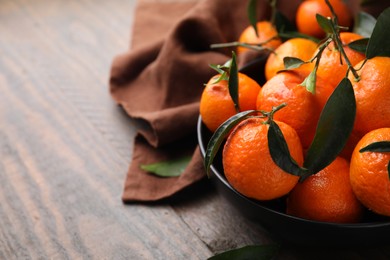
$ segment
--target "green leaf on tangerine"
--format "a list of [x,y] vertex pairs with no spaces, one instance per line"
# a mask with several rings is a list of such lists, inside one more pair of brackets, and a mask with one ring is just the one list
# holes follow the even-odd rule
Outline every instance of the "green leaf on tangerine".
[[368,44],[366,54],[366,58],[369,59],[377,56],[381,56],[390,57],[390,34],[387,32],[390,27],[390,7],[388,7],[379,15]]
[[294,57],[284,57],[283,60],[285,69],[294,69],[299,67],[306,62],[298,58]]
[[332,27],[332,21],[325,17],[317,13],[316,16],[316,18],[317,22],[322,29],[327,33],[329,34],[333,32]]
[[366,146],[359,150],[360,153],[365,152],[390,152],[390,141],[377,141],[379,142],[374,142]]
[[213,80],[213,84],[217,83],[223,80],[229,80],[229,76],[228,73],[230,69],[232,61],[232,59],[230,59],[222,65],[216,64],[209,64],[209,66],[220,74],[220,75],[214,82]]
[[314,174],[326,167],[337,157],[343,148],[352,130],[354,123],[356,111],[356,105],[354,93],[351,82],[345,77],[339,84],[329,98],[321,113],[317,127],[314,139],[309,148],[304,163],[304,167]]
[[229,78],[228,83],[229,93],[233,101],[236,112],[240,112],[239,101],[239,81],[238,70],[236,60],[236,56],[234,52],[232,52],[231,67],[230,65],[229,74]]
[[298,176],[304,176],[307,174],[307,170],[299,166],[296,162],[291,156],[289,151],[288,146],[282,132],[277,124],[271,119],[270,123],[267,136],[268,140],[268,145],[271,156],[274,162],[283,170],[291,174]]
[[369,38],[370,37],[372,33],[376,23],[376,19],[371,15],[365,12],[359,12],[356,17],[355,20],[353,31],[354,32],[357,34],[361,35],[361,36]]
[[159,163],[145,164],[140,165],[141,169],[154,174],[161,177],[176,177],[181,175],[191,159],[191,156],[185,156],[176,159],[158,162]]
[[[367,152],[390,152],[390,141],[377,141],[379,142],[374,142],[366,146],[359,150],[360,153]],[[387,167],[388,175],[390,179],[390,162],[389,160]]]
[[230,250],[216,255],[212,257],[208,258],[208,260],[243,260],[250,259],[267,260],[274,259],[280,248],[280,246],[278,245],[253,245],[251,246],[245,246],[241,248]]
[[258,36],[257,23],[257,11],[256,13],[257,5],[257,0],[250,0],[247,7],[247,13],[249,21],[255,31],[256,35],[257,36]]
[[365,54],[366,52],[369,40],[369,38],[363,38],[349,43],[348,46],[350,48],[354,50],[362,53]]
[[227,120],[220,126],[219,126],[210,139],[207,146],[204,161],[204,168],[205,166],[207,176],[211,176],[209,174],[210,167],[224,139],[229,133],[232,128],[240,122],[257,112],[256,110],[249,110],[247,111],[241,112],[231,117]]
[[315,94],[316,84],[316,77],[317,67],[315,67],[305,79],[300,85],[304,87],[310,92],[313,94]]

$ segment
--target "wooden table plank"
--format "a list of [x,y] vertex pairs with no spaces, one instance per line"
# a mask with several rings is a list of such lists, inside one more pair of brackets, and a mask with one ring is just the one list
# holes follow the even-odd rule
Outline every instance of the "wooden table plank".
[[[44,258],[63,259],[94,258],[103,259],[176,259],[194,256],[202,260],[211,254],[206,245],[194,234],[169,205],[165,204],[151,207],[147,205],[123,205],[120,198],[124,179],[131,153],[131,142],[135,128],[113,102],[108,94],[107,82],[109,69],[113,56],[126,46],[128,39],[122,36],[129,31],[134,1],[114,1],[108,6],[93,5],[91,1],[47,1],[36,4],[26,1],[2,1],[0,8],[2,12],[0,18],[0,48],[1,52],[0,67],[0,158],[0,178],[2,186],[0,193],[0,259]],[[113,23],[96,22],[100,19],[107,21],[112,16],[119,20]],[[115,23],[118,28],[109,26]],[[72,38],[72,34],[81,36]]]

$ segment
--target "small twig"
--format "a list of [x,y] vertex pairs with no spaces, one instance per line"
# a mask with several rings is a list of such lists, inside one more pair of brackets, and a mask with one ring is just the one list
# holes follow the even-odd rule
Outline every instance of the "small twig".
[[211,48],[218,48],[235,47],[239,47],[237,46],[243,47],[254,50],[258,51],[262,51],[267,50],[271,52],[273,52],[275,51],[271,48],[261,46],[268,41],[267,41],[263,43],[256,43],[256,44],[240,42],[219,43],[209,45],[211,46],[209,47]]
[[263,123],[268,124],[273,120],[273,117],[274,113],[281,109],[287,105],[286,103],[281,103],[281,104],[275,107],[272,107],[272,110],[268,112],[261,111],[262,114],[268,117],[267,121]]
[[[358,81],[359,80],[359,76],[357,72],[353,67],[349,59],[346,54],[341,41],[339,32],[338,21],[336,13],[335,13],[333,8],[329,2],[329,0],[325,0],[327,5],[328,5],[332,13],[333,18],[331,24],[333,34],[333,38],[335,42],[336,47],[340,52],[344,58],[345,62],[347,63],[348,69],[349,70],[351,71],[356,81],[357,80]],[[337,29],[336,27],[337,25]]]
[[323,52],[328,45],[329,45],[332,40],[332,39],[330,36],[327,40],[318,47],[318,51],[314,57],[309,61],[312,62],[316,59],[316,65],[320,64],[319,63],[320,57],[321,57]]
[[344,59],[347,64],[348,68],[352,73],[355,79],[355,80],[359,80],[359,76],[357,72],[352,65],[349,59],[346,54],[341,41],[340,37],[338,33],[336,33],[335,25],[332,22],[332,30],[335,35],[334,39],[336,44],[339,48],[338,48],[344,58]]

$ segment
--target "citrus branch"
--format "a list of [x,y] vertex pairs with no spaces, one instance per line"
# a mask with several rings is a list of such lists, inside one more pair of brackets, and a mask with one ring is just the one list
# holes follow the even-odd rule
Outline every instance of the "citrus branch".
[[329,0],[325,0],[326,3],[330,9],[332,13],[333,18],[330,23],[332,31],[333,37],[336,47],[340,52],[344,58],[349,70],[351,71],[354,77],[357,82],[359,79],[359,75],[350,62],[349,59],[346,54],[341,41],[339,32],[338,21],[336,13],[335,13],[333,8],[330,3]]
[[332,38],[328,36],[327,40],[318,47],[318,51],[316,54],[309,62],[314,62],[312,61],[316,60],[313,70],[310,73],[304,80],[300,85],[305,87],[307,91],[312,92],[310,93],[315,94],[316,82],[316,76],[317,70],[319,66],[320,61],[322,54],[325,49],[330,43],[332,40]]
[[316,55],[309,61],[312,62],[316,59],[316,63],[315,66],[318,67],[319,63],[321,57],[323,52],[328,45],[329,45],[332,40],[332,39],[330,36],[325,42],[318,47],[318,51]]
[[210,47],[210,48],[214,49],[217,48],[236,47],[241,46],[239,47],[243,47],[257,51],[261,51],[266,50],[272,52],[274,52],[275,51],[271,48],[261,46],[274,39],[274,37],[270,39],[261,43],[254,43],[236,42],[218,43],[211,44]]

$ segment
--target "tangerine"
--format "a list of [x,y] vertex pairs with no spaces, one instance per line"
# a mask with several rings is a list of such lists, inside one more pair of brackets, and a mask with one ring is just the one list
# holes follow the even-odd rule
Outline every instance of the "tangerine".
[[390,181],[389,177],[388,166],[390,159],[390,152],[373,152],[369,151],[365,152],[360,152],[361,149],[374,142],[385,141],[390,141],[390,128],[380,128],[369,132],[359,141],[354,150],[351,158],[350,173],[350,181],[355,194],[362,204],[376,213],[383,215],[390,216]]
[[[317,13],[323,16],[328,17],[333,16],[330,9],[324,0],[306,0],[301,3],[298,7],[296,15],[296,25],[299,32],[319,38],[323,38],[325,36],[325,32],[322,29],[317,22],[316,17]],[[341,0],[331,0],[329,1],[333,8],[338,18],[338,23],[340,26],[349,27],[351,26],[353,21],[352,17],[352,13],[349,9],[347,5]]]
[[[238,42],[242,43],[253,44],[262,44],[263,47],[274,49],[278,47],[282,42],[278,37],[278,33],[276,29],[271,22],[267,21],[261,21],[256,24],[258,33],[257,36],[253,26],[249,26],[243,30],[239,37]],[[237,51],[238,55],[248,51],[248,48],[242,46],[238,46]]]
[[[222,80],[217,83],[217,80],[220,75],[216,75],[211,78],[204,88],[200,101],[200,114],[204,123],[210,131],[214,132],[221,124],[237,112],[232,99],[229,93],[228,84],[228,80]],[[238,88],[239,98],[239,106],[242,111],[256,109],[256,98],[261,88],[259,84],[247,75],[238,72],[239,90]]]
[[[347,74],[348,66],[344,58],[341,54],[340,50],[337,49],[333,41],[332,41],[322,53],[319,65],[317,72],[317,75],[327,80],[336,88],[340,82]],[[363,38],[362,36],[355,33],[345,32],[341,32],[340,35],[341,42],[343,45],[343,49],[351,64],[353,66],[365,59],[365,55],[348,47],[347,45],[352,42],[359,39]]]
[[304,87],[300,85],[311,71],[298,69],[293,71],[283,71],[277,74],[265,83],[259,93],[257,99],[257,109],[268,111],[282,103],[286,103],[287,106],[274,115],[274,119],[280,121],[284,122],[294,128],[297,132],[301,140],[304,149],[309,147],[314,137],[318,120],[321,112],[333,90],[332,86],[320,77],[317,77],[315,94],[313,94]]
[[[267,59],[265,66],[265,75],[267,80],[273,77],[279,71],[285,69],[283,59],[286,57],[295,57],[300,59],[304,61],[311,59],[315,52],[317,48],[317,44],[313,41],[308,39],[300,38],[292,38],[283,43],[272,52]],[[309,63],[301,66],[309,66],[310,69],[313,64]]]
[[353,75],[349,75],[349,79],[351,80],[355,94],[356,104],[356,115],[354,127],[354,131],[358,133],[362,136],[374,129],[386,127],[390,127],[390,98],[389,100],[390,92],[390,57],[376,57],[369,59],[363,64],[363,60],[354,67],[357,69],[361,68],[358,73],[360,79],[356,80],[354,79]]
[[[225,175],[229,183],[239,192],[247,197],[259,200],[269,200],[281,197],[291,191],[298,181],[299,177],[288,173],[284,171],[275,164],[269,152],[267,135],[269,127],[262,118],[251,118],[243,121],[235,127],[229,136],[224,146],[223,153],[223,167]],[[275,121],[280,128],[286,140],[291,155],[300,166],[303,162],[303,154],[301,144],[298,136],[295,130],[285,123]]]
[[301,183],[298,183],[288,196],[287,203],[287,213],[296,216],[307,219],[319,221],[341,223],[352,223],[360,221],[364,208],[357,199],[352,189],[349,178],[349,165],[348,161],[338,156],[333,162],[322,170],[315,174],[310,176]]

